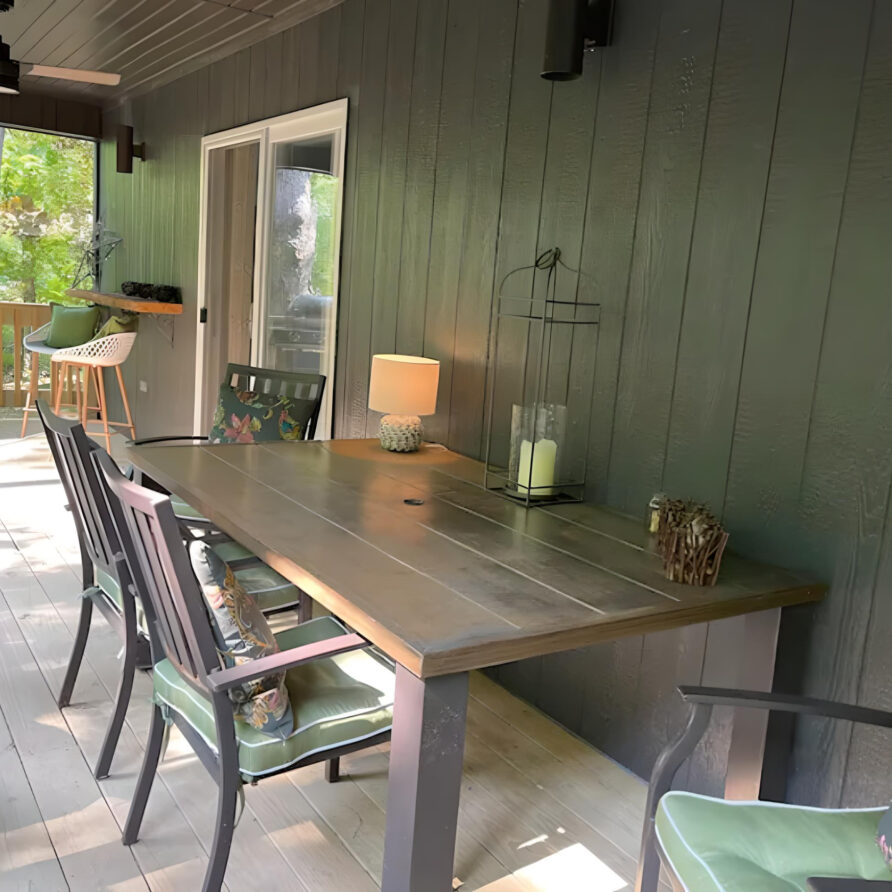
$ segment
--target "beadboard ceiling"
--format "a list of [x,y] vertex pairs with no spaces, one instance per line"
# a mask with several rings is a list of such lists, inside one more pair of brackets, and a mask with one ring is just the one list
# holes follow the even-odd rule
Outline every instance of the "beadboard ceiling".
[[14,10],[0,14],[0,36],[10,44],[12,59],[47,65],[84,68],[120,73],[123,79],[118,87],[102,87],[23,75],[21,83],[23,93],[46,93],[109,105],[154,88],[339,4],[343,0],[17,0]]

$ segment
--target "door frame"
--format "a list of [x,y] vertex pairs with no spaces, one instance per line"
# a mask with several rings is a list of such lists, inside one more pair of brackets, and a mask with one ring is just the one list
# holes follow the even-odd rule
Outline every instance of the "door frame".
[[205,367],[205,326],[201,319],[203,310],[211,311],[207,292],[208,218],[210,199],[210,153],[214,150],[247,144],[257,144],[259,148],[255,221],[254,270],[253,290],[255,303],[252,319],[252,364],[260,350],[268,269],[269,211],[274,198],[275,178],[275,147],[279,143],[332,133],[334,137],[333,160],[338,181],[333,236],[338,255],[333,271],[331,335],[332,343],[326,375],[325,399],[317,430],[317,439],[327,439],[331,433],[332,402],[336,362],[340,261],[345,167],[348,100],[345,98],[208,135],[201,140],[199,244],[197,287],[193,434],[206,435],[208,407],[203,405],[203,390]]

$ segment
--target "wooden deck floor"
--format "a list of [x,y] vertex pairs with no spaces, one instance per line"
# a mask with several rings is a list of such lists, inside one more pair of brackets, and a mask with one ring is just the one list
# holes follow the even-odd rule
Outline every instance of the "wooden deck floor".
[[[18,422],[0,419],[0,890],[198,890],[214,821],[215,786],[182,739],[174,735],[147,808],[141,840],[129,850],[119,838],[139,764],[149,716],[150,677],[140,672],[110,778],[97,783],[91,773],[118,679],[118,641],[100,617],[96,619],[71,707],[60,712],[54,702],[67,661],[78,610],[78,557],[73,527],[42,435],[16,441]],[[494,892],[610,892],[632,886],[645,792],[642,782],[479,674],[473,676],[455,872],[463,890]],[[385,822],[387,747],[342,759],[343,782],[327,785],[319,764],[246,788],[246,808],[237,828],[226,879],[229,890],[306,890],[310,892],[363,892],[379,887]]]

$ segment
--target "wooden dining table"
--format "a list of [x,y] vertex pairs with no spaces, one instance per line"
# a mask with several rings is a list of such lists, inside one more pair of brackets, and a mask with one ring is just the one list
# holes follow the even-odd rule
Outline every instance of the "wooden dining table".
[[[451,889],[470,671],[620,638],[699,623],[734,623],[739,626],[723,659],[723,678],[747,689],[771,690],[781,608],[821,599],[825,587],[791,573],[726,553],[716,586],[699,587],[667,582],[643,522],[588,503],[527,509],[483,488],[483,464],[432,444],[410,454],[385,453],[376,440],[336,440],[327,442],[129,447],[128,460],[158,483],[183,498],[389,656],[397,666],[382,886],[384,892],[444,892]],[[731,798],[757,798],[766,740],[766,716],[743,709],[734,719],[724,791]]]

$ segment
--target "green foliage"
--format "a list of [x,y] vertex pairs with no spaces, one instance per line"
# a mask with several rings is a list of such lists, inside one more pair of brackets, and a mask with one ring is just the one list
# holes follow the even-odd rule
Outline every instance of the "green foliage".
[[83,251],[89,243],[93,223],[95,146],[92,142],[50,134],[0,128],[2,136],[0,166],[0,300],[34,302],[65,301],[64,290],[70,287]]
[[311,294],[333,296],[334,284],[334,247],[333,249],[335,199],[337,194],[338,182],[337,178],[327,174],[313,173],[310,178],[310,191],[312,203],[317,215],[316,224],[316,243],[311,278]]

